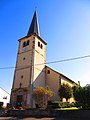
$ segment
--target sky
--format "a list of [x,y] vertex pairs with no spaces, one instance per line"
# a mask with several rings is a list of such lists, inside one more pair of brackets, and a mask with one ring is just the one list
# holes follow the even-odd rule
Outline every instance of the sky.
[[[0,86],[8,92],[10,93],[12,85],[14,73],[14,68],[6,69],[6,67],[15,67],[16,63],[17,54],[18,48],[18,39],[19,39],[27,35],[28,30],[35,10],[36,8],[38,15],[38,19],[40,30],[40,34],[41,38],[45,40],[46,43],[47,41],[47,53],[46,51],[47,62],[57,61],[69,59],[79,57],[90,55],[90,0],[0,0],[0,59]],[[48,64],[48,66],[59,72],[63,74],[71,79],[76,82],[80,81],[81,86],[85,86],[86,84],[90,84],[90,57],[86,57],[86,58],[76,60],[60,62],[51,64]]]

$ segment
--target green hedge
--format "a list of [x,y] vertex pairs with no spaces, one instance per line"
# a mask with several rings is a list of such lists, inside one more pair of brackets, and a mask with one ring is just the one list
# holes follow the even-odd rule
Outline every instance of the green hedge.
[[58,102],[48,101],[48,106],[46,107],[50,109],[51,107],[53,109],[60,108],[60,103]]
[[68,108],[76,106],[75,105],[75,103],[73,102],[71,103],[67,102],[55,101],[49,101],[48,103],[48,107],[46,108],[54,108],[52,109],[61,108]]

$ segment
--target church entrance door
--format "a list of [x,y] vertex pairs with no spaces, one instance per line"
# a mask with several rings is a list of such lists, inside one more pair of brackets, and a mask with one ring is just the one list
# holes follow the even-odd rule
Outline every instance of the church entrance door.
[[22,106],[22,97],[24,96],[20,95],[17,95],[17,99],[16,106],[18,108]]

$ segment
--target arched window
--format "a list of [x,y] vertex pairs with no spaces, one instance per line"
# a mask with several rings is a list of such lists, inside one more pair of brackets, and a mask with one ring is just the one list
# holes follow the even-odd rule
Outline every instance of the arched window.
[[43,46],[41,43],[41,48],[42,50]]
[[29,39],[27,42],[27,45],[29,45]]
[[40,42],[38,42],[38,46],[40,47]]
[[26,42],[24,42],[23,45],[24,48],[26,46]]

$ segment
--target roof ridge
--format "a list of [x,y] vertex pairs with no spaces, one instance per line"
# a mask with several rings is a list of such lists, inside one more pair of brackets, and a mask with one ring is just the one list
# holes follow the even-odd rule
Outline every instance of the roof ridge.
[[77,83],[68,77],[61,73],[48,66],[46,65],[44,66],[50,69],[59,74],[66,78],[70,81],[76,84],[77,84]]

